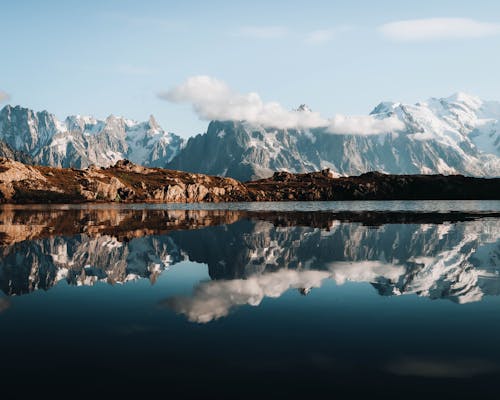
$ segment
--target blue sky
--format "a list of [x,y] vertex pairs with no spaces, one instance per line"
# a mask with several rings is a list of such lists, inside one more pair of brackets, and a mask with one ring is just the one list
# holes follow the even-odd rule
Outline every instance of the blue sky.
[[[500,100],[500,1],[457,2],[453,1],[427,1],[413,2],[391,1],[184,1],[21,1],[2,3],[0,10],[0,55],[0,91],[10,95],[8,102],[40,110],[47,109],[61,118],[69,114],[88,114],[103,118],[112,113],[143,121],[152,113],[163,127],[185,137],[205,130],[208,123],[193,112],[190,103],[166,101],[158,95],[178,86],[191,76],[206,75],[222,81],[238,93],[257,92],[263,101],[277,101],[287,110],[304,103],[325,116],[337,114],[366,114],[381,100],[413,102],[463,91],[488,99]],[[400,25],[397,21],[424,20],[420,22]]]

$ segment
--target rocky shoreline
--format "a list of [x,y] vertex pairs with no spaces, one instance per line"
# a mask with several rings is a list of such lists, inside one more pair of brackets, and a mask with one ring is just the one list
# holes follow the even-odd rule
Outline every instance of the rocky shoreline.
[[73,203],[96,202],[156,203],[234,202],[257,201],[317,201],[340,200],[421,200],[438,199],[463,200],[500,199],[500,178],[477,178],[460,175],[390,175],[374,172],[348,177],[335,177],[328,169],[317,172],[298,174],[278,171],[269,178],[242,183],[234,179],[158,168],[142,167],[124,159],[109,168],[91,167],[85,169],[63,168],[27,165],[5,158],[0,158],[0,203],[18,204],[35,203]]

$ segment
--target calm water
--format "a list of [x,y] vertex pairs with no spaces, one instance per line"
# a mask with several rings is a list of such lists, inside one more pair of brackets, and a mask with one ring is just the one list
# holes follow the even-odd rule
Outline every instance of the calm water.
[[143,397],[159,392],[164,397],[235,398],[353,397],[360,394],[365,397],[476,398],[498,398],[500,391],[500,201],[484,202],[402,202],[246,203],[226,205],[40,206],[0,208],[0,365],[3,393],[16,393],[20,398],[32,393],[107,395],[132,394]]

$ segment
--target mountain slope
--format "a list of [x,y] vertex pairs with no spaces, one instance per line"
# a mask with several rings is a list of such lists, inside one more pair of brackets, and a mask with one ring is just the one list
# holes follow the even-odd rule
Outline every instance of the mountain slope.
[[18,106],[14,107],[7,105],[0,112],[0,139],[13,149],[28,154],[36,164],[64,167],[72,167],[83,168],[93,164],[104,166],[115,164],[118,160],[127,158],[137,163],[150,166],[163,166],[177,153],[182,145],[182,139],[177,135],[164,131],[151,116],[149,121],[140,123],[120,117],[110,116],[105,121],[79,115],[67,117],[64,121],[60,121],[53,115],[46,111],[36,112]]
[[32,164],[33,162],[32,158],[25,153],[21,151],[13,150],[8,144],[3,141],[0,140],[0,157],[6,158],[17,161],[27,164]]
[[[267,177],[274,171],[305,172],[327,168],[343,175],[353,175],[374,170],[390,173],[441,173],[445,174],[456,173],[477,176],[500,176],[500,103],[483,101],[475,97],[460,93],[447,98],[429,100],[425,103],[406,105],[399,103],[381,103],[369,114],[376,119],[396,118],[405,125],[402,131],[375,135],[331,134],[327,128],[305,130],[277,129],[254,125],[245,122],[223,121],[211,122],[206,133],[189,139],[186,145],[167,166],[170,168],[228,176],[243,180]],[[304,106],[301,112],[310,112]]]

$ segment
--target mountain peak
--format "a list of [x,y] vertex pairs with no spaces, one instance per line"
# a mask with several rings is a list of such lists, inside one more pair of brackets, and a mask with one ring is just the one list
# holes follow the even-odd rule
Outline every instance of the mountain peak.
[[379,114],[381,114],[393,112],[394,107],[398,105],[400,103],[396,103],[389,101],[383,101],[378,104],[370,113],[370,115]]
[[95,123],[97,120],[93,117],[89,115],[83,115],[78,114],[74,115],[71,115],[66,117],[65,121],[72,122],[79,122],[91,124],[89,123]]
[[304,104],[300,104],[296,110],[295,108],[295,111],[302,112],[312,112],[311,108],[308,105]]
[[480,107],[481,106],[483,102],[479,97],[462,92],[457,92],[448,97],[443,99],[444,100],[449,103],[460,103],[467,106],[472,109],[476,109]]
[[160,127],[154,116],[151,114],[148,121],[149,127],[154,130],[159,130],[160,128]]
[[24,107],[23,107],[20,105],[16,105],[14,106],[10,104],[7,104],[1,109],[4,110],[7,112],[20,112],[30,114],[34,114],[34,111],[28,108]]

